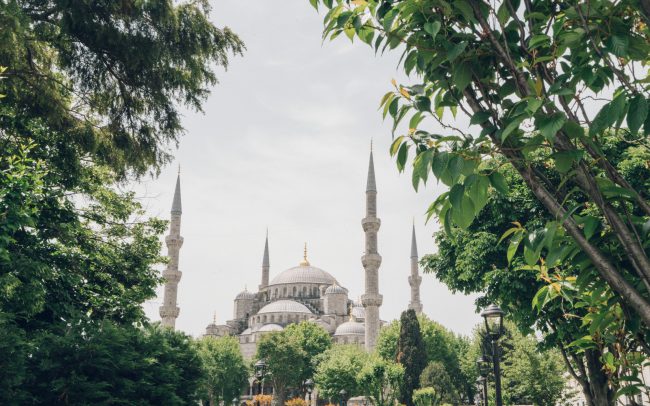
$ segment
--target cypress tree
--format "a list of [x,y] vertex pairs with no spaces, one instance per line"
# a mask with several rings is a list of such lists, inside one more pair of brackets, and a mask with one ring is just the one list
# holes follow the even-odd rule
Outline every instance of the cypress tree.
[[413,309],[409,309],[401,314],[400,323],[400,334],[398,344],[397,362],[403,366],[405,371],[403,382],[400,392],[400,402],[408,406],[413,406],[414,404],[412,399],[413,391],[419,388],[420,375],[426,366],[427,362],[427,356],[416,313]]

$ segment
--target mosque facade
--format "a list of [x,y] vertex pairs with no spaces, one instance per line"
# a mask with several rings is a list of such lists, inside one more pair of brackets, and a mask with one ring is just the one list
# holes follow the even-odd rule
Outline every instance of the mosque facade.
[[[361,222],[365,237],[365,250],[361,260],[365,275],[365,290],[359,301],[351,300],[348,289],[341,285],[334,276],[322,269],[311,264],[308,258],[306,245],[302,259],[297,266],[286,269],[270,279],[270,261],[268,233],[266,238],[261,269],[261,282],[256,292],[245,290],[234,297],[233,318],[220,325],[214,320],[206,327],[205,335],[219,337],[228,335],[238,337],[243,356],[250,359],[255,355],[257,344],[262,336],[274,331],[281,331],[289,324],[307,321],[319,325],[331,335],[335,343],[361,345],[370,351],[374,348],[382,322],[379,316],[379,309],[383,300],[379,290],[378,275],[381,259],[378,250],[378,232],[381,223],[377,215],[377,193],[372,150],[370,155],[366,188],[366,215]],[[163,325],[173,328],[180,311],[176,299],[181,273],[178,268],[179,251],[183,241],[180,232],[181,204],[179,175],[174,196],[170,234],[166,239],[170,261],[163,275],[166,280],[163,301],[160,312]],[[411,273],[408,279],[411,289],[411,301],[408,306],[421,313],[422,307],[419,296],[419,277],[417,267],[417,253],[415,233],[413,229],[411,255]]]

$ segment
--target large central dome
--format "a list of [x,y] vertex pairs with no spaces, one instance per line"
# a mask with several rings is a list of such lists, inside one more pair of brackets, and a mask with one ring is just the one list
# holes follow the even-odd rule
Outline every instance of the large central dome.
[[337,282],[334,277],[322,269],[310,265],[302,264],[299,266],[291,268],[282,272],[274,278],[270,283],[270,285],[290,284],[298,284],[303,283],[308,284],[331,285]]

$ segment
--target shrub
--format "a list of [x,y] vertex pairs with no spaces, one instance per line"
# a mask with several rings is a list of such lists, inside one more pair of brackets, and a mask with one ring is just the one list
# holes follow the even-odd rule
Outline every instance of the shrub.
[[434,406],[438,404],[436,392],[432,387],[428,387],[420,389],[413,391],[413,401],[416,406]]
[[285,406],[307,406],[307,403],[304,399],[296,397],[297,398],[290,399],[285,402]]

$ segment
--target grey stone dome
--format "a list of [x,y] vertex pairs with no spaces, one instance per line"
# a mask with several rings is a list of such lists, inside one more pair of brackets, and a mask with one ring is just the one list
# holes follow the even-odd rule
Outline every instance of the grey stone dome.
[[358,306],[353,306],[350,313],[353,316],[357,319],[365,319],[365,308],[362,306],[360,306],[356,305]]
[[336,283],[336,279],[331,275],[322,269],[309,265],[303,265],[294,267],[284,271],[277,275],[270,283],[270,285],[291,284],[301,284],[299,283],[316,284],[331,285]]
[[290,300],[280,300],[271,303],[263,307],[257,314],[274,313],[300,313],[313,314],[307,307],[300,303]]
[[335,336],[348,335],[365,335],[365,324],[353,321],[348,321],[338,326],[334,334]]
[[254,300],[256,297],[255,293],[245,290],[236,295],[236,300]]
[[335,284],[328,287],[325,292],[326,295],[331,294],[347,294],[347,290],[337,284]]
[[283,327],[277,324],[266,324],[257,330],[257,332],[263,332],[282,331],[283,329]]
[[251,328],[248,328],[244,330],[240,335],[248,335],[252,333],[253,332]]

